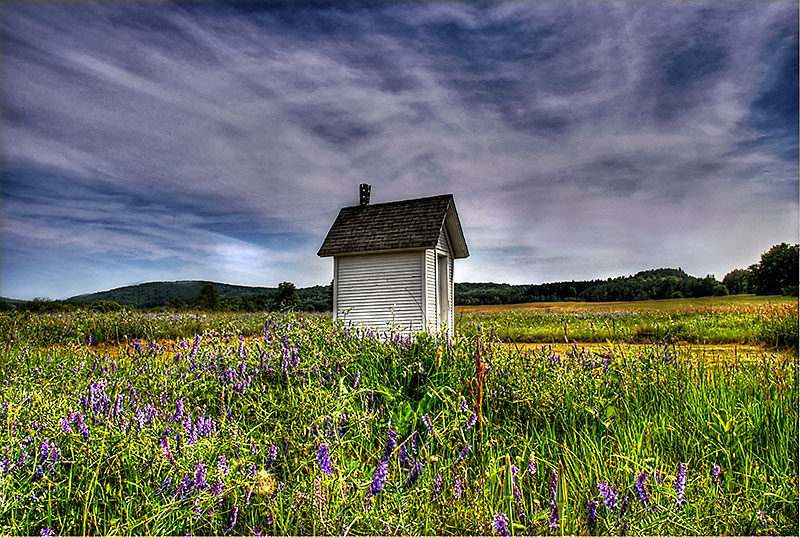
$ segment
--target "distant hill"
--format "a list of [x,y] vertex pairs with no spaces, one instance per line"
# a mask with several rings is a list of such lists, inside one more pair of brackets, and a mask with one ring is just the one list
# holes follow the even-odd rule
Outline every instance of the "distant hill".
[[66,302],[77,303],[91,303],[99,301],[116,302],[124,306],[139,309],[145,309],[164,306],[172,299],[178,299],[190,304],[197,297],[201,289],[206,285],[211,284],[217,289],[220,298],[233,298],[245,296],[262,296],[270,298],[277,292],[276,288],[242,286],[206,281],[176,281],[172,282],[151,282],[117,288],[105,291],[79,295],[66,299]]
[[[101,301],[114,302],[130,308],[141,309],[148,309],[167,306],[172,301],[179,300],[187,304],[193,304],[203,287],[210,284],[216,288],[219,298],[223,300],[237,300],[248,301],[268,310],[277,293],[277,288],[234,285],[207,281],[175,281],[173,282],[151,282],[117,288],[106,291],[84,294],[68,298],[65,302],[80,304],[87,304]],[[326,286],[315,286],[297,289],[304,306],[312,305],[316,311],[330,310],[330,285]]]

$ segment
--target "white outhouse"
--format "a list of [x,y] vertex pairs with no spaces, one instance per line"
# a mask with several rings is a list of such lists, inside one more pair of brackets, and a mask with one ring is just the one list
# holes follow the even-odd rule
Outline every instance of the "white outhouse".
[[332,256],[334,260],[333,273],[333,319],[381,330],[393,330],[406,333],[447,331],[453,333],[454,304],[453,259],[467,258],[469,254],[452,194],[370,205],[370,185],[361,184],[359,205],[342,208],[318,251],[320,257]]

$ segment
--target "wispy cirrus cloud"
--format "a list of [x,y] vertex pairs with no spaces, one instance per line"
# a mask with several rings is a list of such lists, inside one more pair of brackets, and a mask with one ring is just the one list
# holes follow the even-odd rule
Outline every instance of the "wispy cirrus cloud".
[[491,4],[433,2],[307,6],[298,4],[136,4],[14,5],[4,8],[2,31],[3,294],[60,296],[149,279],[212,278],[233,282],[268,286],[287,279],[306,285],[330,281],[330,264],[314,254],[340,206],[355,203],[357,183],[370,182],[375,202],[453,192],[473,256],[458,268],[458,281],[495,280],[526,282],[610,276],[658,266],[678,266],[700,275],[748,265],[775,241],[797,241],[797,6],[789,2],[700,4],[650,3],[579,4],[518,2]]

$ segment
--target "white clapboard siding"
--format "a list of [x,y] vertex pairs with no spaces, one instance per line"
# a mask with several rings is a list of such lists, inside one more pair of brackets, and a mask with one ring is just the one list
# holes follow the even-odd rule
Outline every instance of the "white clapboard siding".
[[336,318],[355,325],[368,326],[382,331],[393,327],[402,332],[420,331],[424,329],[424,318],[422,289],[424,252],[412,252],[346,256],[339,256],[337,266],[336,305],[337,313]]
[[454,281],[453,277],[454,265],[454,260],[452,256],[448,256],[448,281],[449,291],[448,295],[449,299],[448,331],[450,334],[454,334]]
[[436,254],[434,249],[427,249],[425,252],[425,294],[426,316],[425,320],[427,329],[430,333],[438,331],[437,320],[436,283]]

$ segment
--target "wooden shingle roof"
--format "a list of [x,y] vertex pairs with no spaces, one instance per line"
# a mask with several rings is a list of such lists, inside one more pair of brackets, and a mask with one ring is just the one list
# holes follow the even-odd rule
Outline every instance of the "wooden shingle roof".
[[455,208],[452,194],[385,203],[342,207],[317,254],[322,257],[345,254],[350,254],[397,250],[422,249],[435,247],[443,225],[445,225],[452,244],[454,257],[463,258],[469,255]]

